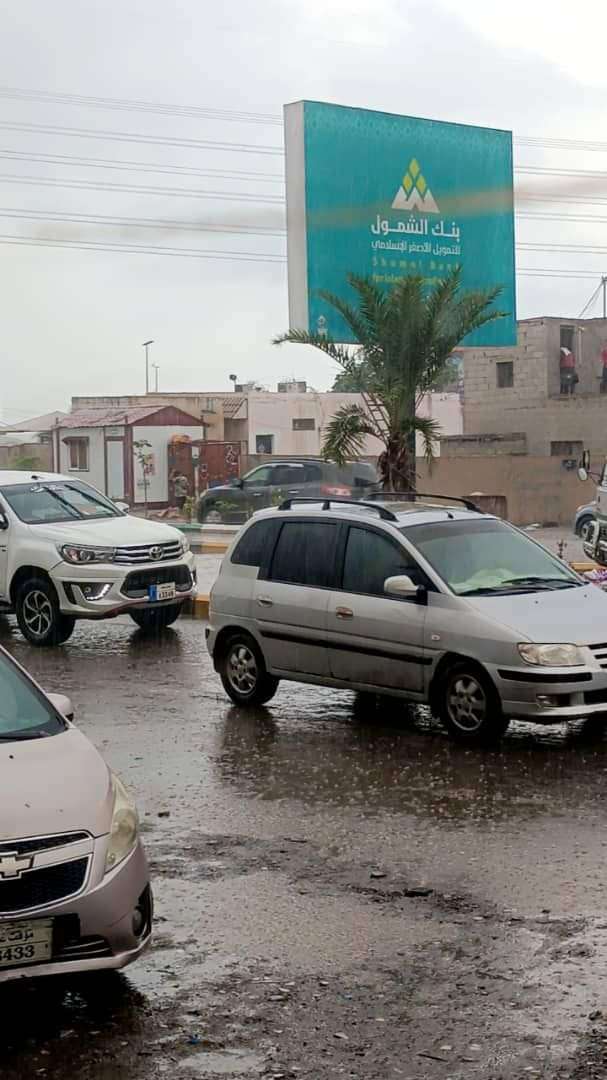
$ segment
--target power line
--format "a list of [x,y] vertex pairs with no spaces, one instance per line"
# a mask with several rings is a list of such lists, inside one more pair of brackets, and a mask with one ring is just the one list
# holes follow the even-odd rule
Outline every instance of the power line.
[[102,243],[46,237],[22,237],[9,234],[0,234],[0,244],[23,246],[38,246],[68,248],[82,250],[105,251],[128,254],[147,254],[226,261],[248,261],[285,264],[286,256],[251,252],[232,252],[216,250],[173,248],[154,245],[115,243],[108,241]]
[[237,235],[254,235],[285,238],[286,229],[276,229],[270,226],[241,224],[206,223],[165,219],[122,217],[107,215],[52,211],[18,208],[0,208],[0,217],[21,220],[29,220],[122,227],[126,226],[147,229],[164,229],[172,231],[195,231]]
[[183,139],[143,135],[137,133],[106,131],[97,129],[75,128],[53,125],[36,124],[8,121],[0,121],[0,129],[20,132],[116,141],[200,149],[211,149],[222,151],[268,155],[284,154],[282,147],[226,142],[217,142],[205,140]]
[[146,162],[123,161],[68,155],[47,154],[35,152],[25,152],[8,149],[0,149],[0,159],[22,161],[40,164],[63,165],[73,165],[91,168],[99,168],[148,173],[161,173],[197,176],[208,178],[233,179],[265,183],[272,182],[284,185],[284,176],[277,173],[270,173],[212,168],[199,169],[191,166],[165,165]]
[[100,182],[85,180],[59,180],[54,178],[25,176],[9,174],[0,174],[0,183],[55,187],[82,190],[98,190],[116,192],[129,192],[154,195],[173,196],[188,198],[221,199],[222,200],[283,206],[285,201],[279,196],[267,195],[257,195],[250,193],[234,193],[219,191],[204,191],[197,189],[187,189],[140,185],[123,184],[108,182]]

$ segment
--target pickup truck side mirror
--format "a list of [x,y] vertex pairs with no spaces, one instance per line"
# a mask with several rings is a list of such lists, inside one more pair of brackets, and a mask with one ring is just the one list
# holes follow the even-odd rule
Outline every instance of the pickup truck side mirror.
[[578,477],[581,481],[586,482],[589,478],[589,473],[585,467],[578,467]]
[[3,511],[0,511],[0,531],[4,531],[8,530],[9,526],[9,522],[7,517]]
[[130,508],[129,504],[121,500],[117,500],[114,504],[118,510],[126,514],[130,512]]

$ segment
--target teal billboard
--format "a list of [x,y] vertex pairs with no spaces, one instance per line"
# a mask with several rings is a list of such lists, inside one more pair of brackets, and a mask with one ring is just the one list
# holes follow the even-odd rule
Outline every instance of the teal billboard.
[[407,274],[420,274],[433,284],[457,264],[462,266],[463,287],[473,289],[503,286],[497,306],[510,315],[478,330],[463,343],[472,346],[509,346],[516,342],[512,137],[510,132],[305,101],[285,106],[289,303],[291,327],[315,331],[345,342],[352,340],[340,316],[318,296],[318,290],[325,289],[345,299],[353,299],[346,281],[347,273],[369,276],[387,288]]

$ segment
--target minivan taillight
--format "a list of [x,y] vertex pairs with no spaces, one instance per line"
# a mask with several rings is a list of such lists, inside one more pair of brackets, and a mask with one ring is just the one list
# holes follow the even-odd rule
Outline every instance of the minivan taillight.
[[347,497],[351,495],[351,490],[349,487],[342,485],[321,485],[321,494],[323,495],[337,497]]

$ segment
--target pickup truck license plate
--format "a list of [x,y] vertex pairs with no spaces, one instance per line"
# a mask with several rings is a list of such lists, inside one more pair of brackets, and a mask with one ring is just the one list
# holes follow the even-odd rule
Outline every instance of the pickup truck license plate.
[[0,968],[44,962],[51,959],[52,953],[53,919],[38,919],[36,920],[4,923],[0,923]]
[[163,584],[158,584],[149,586],[148,597],[150,601],[161,601],[175,598],[176,594],[176,588],[175,583],[167,583]]

